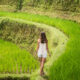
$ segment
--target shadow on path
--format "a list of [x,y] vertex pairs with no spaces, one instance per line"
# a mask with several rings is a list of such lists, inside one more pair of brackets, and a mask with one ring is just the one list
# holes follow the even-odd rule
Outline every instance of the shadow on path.
[[45,76],[42,76],[44,80],[49,80],[49,77],[47,75],[43,75]]
[[30,80],[30,78],[28,77],[15,77],[15,78],[8,76],[9,77],[0,78],[0,80]]

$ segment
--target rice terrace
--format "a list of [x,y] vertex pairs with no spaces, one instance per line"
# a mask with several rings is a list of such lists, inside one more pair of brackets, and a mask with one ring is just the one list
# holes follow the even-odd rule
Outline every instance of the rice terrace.
[[[0,80],[80,80],[80,0],[66,0],[68,1],[62,0],[17,0],[0,0]],[[47,49],[47,57],[46,59],[42,58],[39,58],[38,53],[36,50],[39,49],[40,45],[38,48],[39,39],[38,41],[39,36],[42,40],[41,43],[43,44],[48,43]],[[41,33],[45,33],[47,39],[42,38],[41,37]],[[45,74],[41,76],[40,72],[41,70],[42,68],[43,70]],[[41,63],[39,59],[45,60],[43,67],[43,69],[42,66],[43,62]],[[45,43],[42,43],[42,41],[46,41]],[[49,51],[48,53],[48,49],[49,47]],[[48,40],[48,42],[47,41],[45,40]]]

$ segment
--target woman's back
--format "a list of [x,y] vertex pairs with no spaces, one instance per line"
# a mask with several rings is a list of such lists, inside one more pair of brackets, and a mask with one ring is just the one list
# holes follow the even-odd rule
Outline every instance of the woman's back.
[[46,43],[39,43],[39,49],[46,50]]
[[44,53],[42,54],[46,53],[47,49],[46,47],[46,43],[41,43],[40,39],[39,42],[39,51],[38,49],[39,53]]

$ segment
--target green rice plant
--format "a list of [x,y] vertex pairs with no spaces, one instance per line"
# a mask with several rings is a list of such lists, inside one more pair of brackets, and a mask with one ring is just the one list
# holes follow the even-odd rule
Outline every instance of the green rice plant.
[[[16,73],[17,70],[19,74],[20,72],[20,67],[21,67],[23,71],[25,66],[26,71],[25,72],[27,71],[27,67],[30,67],[32,66],[32,60],[33,62],[34,60],[33,64],[34,63],[33,65],[36,65],[38,69],[39,63],[38,65],[38,61],[36,61],[30,53],[24,50],[22,50],[17,46],[14,44],[10,42],[6,41],[0,39],[0,73],[4,73],[2,72],[7,73]],[[14,67],[14,72],[13,70]],[[21,66],[22,64],[22,68]],[[29,63],[29,66],[28,65]]]

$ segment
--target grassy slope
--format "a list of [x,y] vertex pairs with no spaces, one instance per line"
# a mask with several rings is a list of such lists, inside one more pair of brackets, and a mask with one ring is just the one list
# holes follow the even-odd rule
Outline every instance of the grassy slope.
[[[0,39],[0,73],[24,73],[24,71],[27,72],[29,68],[29,71],[31,71],[31,68],[35,70],[35,66],[38,67],[37,63],[38,65],[38,63],[32,56],[32,55],[24,50],[22,50],[17,46],[14,44]],[[31,64],[34,63],[33,65]]]
[[28,14],[22,13],[10,13],[0,12],[0,16],[6,16],[10,17],[19,18],[23,19],[37,22],[42,23],[43,23],[54,26],[58,28],[63,31],[63,32],[69,36],[69,38],[70,38],[65,51],[65,55],[64,53],[52,66],[50,70],[50,80],[56,80],[54,79],[59,80],[71,80],[75,79],[73,80],[78,80],[80,79],[79,74],[80,76],[80,62],[79,58],[80,54],[80,47],[79,49],[80,45],[80,35],[79,37],[80,31],[80,24],[78,24],[74,22],[66,20],[55,18],[51,18],[46,16],[36,15],[30,14],[26,13]]

